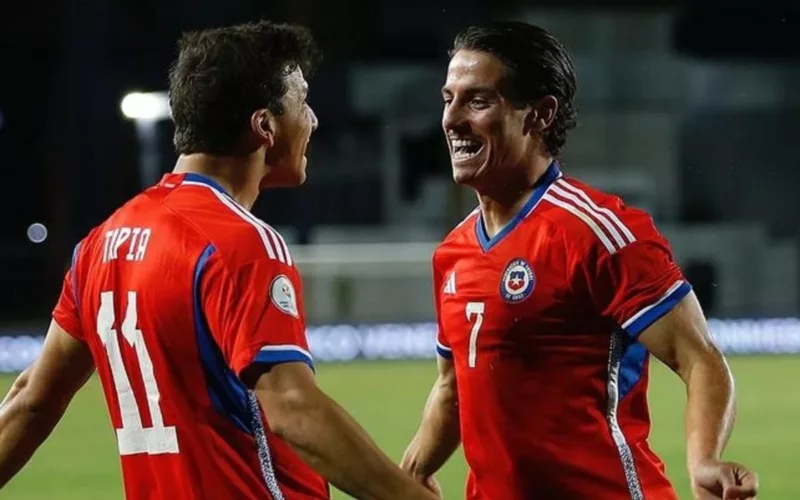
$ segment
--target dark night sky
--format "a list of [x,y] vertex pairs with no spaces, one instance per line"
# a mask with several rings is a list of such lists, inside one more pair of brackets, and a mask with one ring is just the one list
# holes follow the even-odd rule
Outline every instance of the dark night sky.
[[[0,232],[0,266],[3,285],[0,294],[0,319],[23,319],[49,309],[72,247],[79,237],[138,189],[136,141],[133,126],[119,115],[119,101],[128,89],[165,89],[168,66],[175,54],[175,43],[181,31],[262,18],[301,22],[311,27],[325,52],[325,60],[312,93],[312,102],[322,122],[333,123],[347,112],[341,96],[345,91],[345,62],[385,60],[420,60],[441,58],[457,28],[489,15],[489,1],[382,3],[365,0],[330,2],[319,0],[294,0],[280,3],[255,1],[66,0],[58,2],[18,2],[0,15],[0,112],[3,118],[0,133],[0,156],[7,185],[0,203],[4,231]],[[718,7],[686,11],[675,26],[675,47],[700,56],[796,57],[800,51],[800,30],[794,14],[781,7],[763,8],[777,3],[758,2],[759,11],[734,9],[731,2],[704,2]],[[25,227],[38,220],[46,223],[51,232],[47,244],[33,246],[25,237]],[[549,2],[561,6],[582,4],[576,1]],[[633,2],[613,2],[617,5],[629,5]],[[651,6],[669,2],[646,2]]]

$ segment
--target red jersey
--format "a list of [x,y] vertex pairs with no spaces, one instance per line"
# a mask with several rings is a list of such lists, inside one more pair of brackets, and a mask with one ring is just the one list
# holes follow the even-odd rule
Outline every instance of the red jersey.
[[648,445],[649,417],[646,399],[648,352],[637,340],[637,335],[666,313],[691,290],[647,213],[624,206],[617,197],[604,194],[563,176],[553,162],[518,215],[496,237],[488,238],[478,209],[448,235],[433,256],[435,298],[439,328],[437,350],[441,356],[453,359],[457,382],[462,440],[468,466],[467,499],[508,500],[555,499],[563,500],[676,499],[662,463]]
[[302,461],[288,445],[272,433],[254,395],[238,378],[253,362],[268,365],[297,361],[313,365],[306,338],[300,277],[282,236],[241,206],[212,180],[196,174],[171,174],[124,205],[77,246],[53,318],[63,329],[90,347],[105,394],[120,453],[126,498],[130,500],[161,499],[329,499],[328,484]]

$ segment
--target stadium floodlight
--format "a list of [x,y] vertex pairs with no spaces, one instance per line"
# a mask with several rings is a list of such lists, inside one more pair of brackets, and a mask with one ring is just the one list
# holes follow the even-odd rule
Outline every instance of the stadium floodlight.
[[132,92],[125,95],[121,102],[121,111],[127,118],[139,121],[156,121],[169,118],[170,114],[169,101],[167,92],[161,91],[155,92]]
[[121,111],[125,117],[134,121],[139,145],[139,170],[141,187],[145,188],[157,181],[161,174],[161,154],[159,146],[159,139],[158,122],[170,118],[170,111],[168,93],[164,91],[156,91],[154,92],[132,92],[125,95],[120,104]]

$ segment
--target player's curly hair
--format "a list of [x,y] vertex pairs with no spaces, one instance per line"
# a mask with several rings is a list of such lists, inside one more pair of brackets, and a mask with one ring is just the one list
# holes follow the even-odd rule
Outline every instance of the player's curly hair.
[[281,101],[287,90],[285,77],[299,67],[308,79],[322,57],[313,38],[307,29],[301,26],[260,21],[256,23],[250,23],[186,33],[180,38],[178,59],[171,66],[169,74],[169,95],[172,118],[175,128],[173,143],[178,154],[205,153],[222,155],[232,154],[247,129],[252,112],[265,108],[276,114],[284,112]]
[[549,153],[554,156],[559,155],[566,141],[567,132],[577,125],[577,113],[574,102],[576,91],[576,79],[572,60],[564,46],[551,34],[540,27],[522,22],[496,22],[471,26],[458,33],[449,54],[451,58],[458,50],[473,50],[489,53],[501,60],[509,70],[504,83],[503,93],[516,104],[522,106],[532,104],[546,95],[553,95],[558,101],[558,109],[552,125],[543,132],[543,140]]

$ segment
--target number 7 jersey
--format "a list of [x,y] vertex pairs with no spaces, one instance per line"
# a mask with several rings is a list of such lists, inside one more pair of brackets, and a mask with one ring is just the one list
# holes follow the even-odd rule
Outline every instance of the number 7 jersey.
[[439,329],[437,347],[440,356],[453,360],[457,382],[462,443],[469,468],[466,497],[471,500],[594,499],[676,499],[661,462],[648,446],[649,418],[646,399],[648,354],[637,336],[691,291],[648,214],[624,206],[619,199],[562,176],[553,162],[518,215],[495,238],[488,238],[478,209],[469,216],[438,246],[433,258],[434,291]]
[[196,174],[170,174],[127,203],[77,245],[53,318],[64,330],[90,347],[104,392],[121,460],[126,497],[130,500],[169,499],[327,499],[329,495],[327,483],[303,462],[287,444],[269,432],[268,417],[239,378],[252,364],[272,365],[285,362],[303,362],[314,368],[306,338],[300,277],[285,242],[276,231],[249,213],[212,180]]

